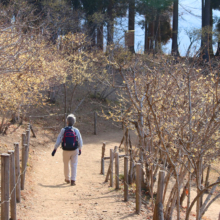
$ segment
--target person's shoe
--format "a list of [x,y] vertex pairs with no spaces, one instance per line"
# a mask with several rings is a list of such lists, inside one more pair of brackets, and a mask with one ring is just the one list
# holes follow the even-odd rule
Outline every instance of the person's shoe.
[[74,180],[71,180],[71,186],[75,186],[76,184]]
[[70,180],[66,180],[65,178],[65,182],[68,183],[70,183]]

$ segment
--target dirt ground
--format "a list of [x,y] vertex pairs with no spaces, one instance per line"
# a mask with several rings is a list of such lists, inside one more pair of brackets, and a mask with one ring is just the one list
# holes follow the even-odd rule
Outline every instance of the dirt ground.
[[101,135],[88,135],[83,137],[84,143],[82,154],[79,158],[76,186],[71,186],[68,184],[64,183],[62,156],[62,151],[60,147],[53,158],[51,155],[54,143],[52,142],[47,144],[47,146],[35,146],[32,141],[31,165],[32,167],[27,174],[27,178],[25,190],[22,193],[22,202],[18,207],[18,220],[38,220],[55,219],[59,220],[78,219],[145,219],[153,216],[144,208],[139,216],[135,214],[135,205],[132,201],[127,203],[123,202],[123,196],[122,191],[116,191],[112,188],[109,187],[109,183],[104,183],[104,176],[100,174],[100,162],[102,142],[107,142],[107,152],[116,145],[118,145],[122,135],[120,130],[115,130],[111,134],[103,132]]
[[[37,138],[31,138],[30,147],[30,152],[27,172],[26,177],[25,190],[21,192],[22,198],[21,203],[17,205],[17,212],[18,220],[42,220],[53,219],[57,220],[84,219],[152,219],[152,212],[150,208],[146,209],[144,203],[140,215],[135,214],[135,200],[133,196],[128,202],[123,202],[123,189],[117,191],[113,188],[109,188],[109,183],[104,183],[105,176],[100,175],[100,160],[102,143],[106,141],[106,156],[109,156],[109,149],[113,148],[118,145],[122,137],[122,130],[118,128],[112,128],[99,130],[97,135],[93,135],[92,132],[85,132],[81,131],[83,137],[84,143],[82,154],[79,158],[76,186],[71,186],[64,182],[62,155],[60,147],[53,158],[51,155],[58,131],[42,131],[38,130],[37,134]],[[18,128],[14,133],[9,133],[8,136],[1,137],[0,142],[6,142],[10,145],[20,139],[20,135],[24,131],[25,126]],[[207,211],[205,219],[217,220],[220,208],[220,202],[216,201]],[[124,160],[120,159],[120,169],[122,174]],[[8,147],[1,144],[4,152]],[[189,219],[194,220],[196,216],[192,215]],[[106,174],[108,162],[106,162],[105,172]]]

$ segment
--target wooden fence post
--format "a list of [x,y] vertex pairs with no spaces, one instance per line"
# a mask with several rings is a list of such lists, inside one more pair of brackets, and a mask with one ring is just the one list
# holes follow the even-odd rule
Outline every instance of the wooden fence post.
[[142,179],[141,181],[142,177],[142,170],[141,163],[137,163],[136,166],[136,176],[137,174],[136,179],[136,213],[139,214],[141,209],[141,203],[142,205],[141,198],[142,200],[141,193],[141,185]]
[[128,159],[130,159],[126,156],[125,158],[124,156],[124,201],[128,201]]
[[[108,181],[110,174],[111,164],[109,164],[109,166],[106,177],[105,182],[109,182]],[[117,151],[117,146],[115,146],[114,151],[115,154]],[[113,160],[114,162],[114,157]]]
[[22,145],[21,143],[22,152],[20,153],[22,153],[21,157],[22,155],[21,174],[21,190],[24,190],[24,175],[25,159],[25,147],[24,147],[27,142],[26,135],[24,132],[22,135]]
[[119,154],[117,153],[115,153],[115,181],[116,187],[115,188],[116,190],[119,189]]
[[30,129],[26,130],[26,135],[27,141],[26,143],[28,146],[29,149],[30,139]]
[[10,166],[9,158],[9,154],[7,154],[3,153],[2,155],[1,153],[1,220],[8,220],[9,218],[9,182],[10,176],[9,172]]
[[94,112],[94,135],[98,134],[97,133],[97,114],[98,113]]
[[34,131],[32,125],[30,125],[30,129],[32,133],[34,138],[36,138],[35,132]]
[[163,207],[163,195],[164,183],[164,179],[165,173],[164,171],[160,171],[159,174],[158,184],[157,195],[155,206],[153,218],[153,220],[164,220]]
[[131,149],[130,154],[130,164],[129,177],[129,184],[132,184],[132,181],[133,177],[132,179],[134,165],[133,158],[133,152]]
[[14,150],[9,150],[8,153],[10,156],[10,193],[11,197],[10,202],[11,220],[16,220],[16,190],[15,173],[15,159]]
[[22,168],[21,183],[21,190],[24,190],[25,180],[25,175],[27,166],[28,150],[28,145],[26,144],[24,144],[23,149],[25,149],[21,152],[23,153],[22,156]]
[[26,140],[26,133],[23,133],[22,136],[22,148],[23,146],[23,145],[27,143]]
[[102,148],[101,162],[101,174],[105,175],[104,174],[104,161],[105,149],[106,145],[104,142]]
[[19,144],[17,143],[14,144],[15,156],[15,167],[16,183],[16,199],[17,203],[20,203],[21,194],[20,193],[20,186],[21,188],[20,183],[20,166],[19,151]]
[[113,164],[114,156],[113,149],[110,149],[110,187],[113,187]]

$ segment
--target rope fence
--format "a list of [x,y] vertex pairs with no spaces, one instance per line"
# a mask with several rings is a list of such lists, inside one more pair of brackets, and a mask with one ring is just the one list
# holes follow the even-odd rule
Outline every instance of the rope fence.
[[[158,163],[158,161],[151,160],[150,155],[141,160],[141,156],[136,154],[138,153],[131,150],[129,156],[128,152],[127,155],[119,155],[118,148],[116,145],[114,149],[110,149],[110,157],[105,156],[106,145],[104,142],[101,149],[101,170],[100,174],[105,175],[105,160],[110,160],[109,163],[105,179],[107,183],[110,179],[110,187],[114,187],[116,190],[120,189],[119,184],[120,178],[124,177],[123,178],[123,182],[124,188],[123,192],[124,196],[124,201],[127,202],[129,201],[129,188],[135,187],[135,197],[136,213],[140,215],[142,204],[149,204],[144,197],[143,190],[147,189],[146,191],[151,199],[152,203],[153,217],[154,220],[160,220],[164,219],[165,215],[166,205],[164,209],[165,198],[167,191],[167,187],[170,180],[176,174],[166,166],[166,162],[162,163]],[[184,199],[187,195],[188,190],[187,189],[189,183],[187,182],[182,185],[182,193],[180,198],[181,206]],[[155,168],[148,172],[152,172],[148,178],[147,174],[146,165],[147,160],[149,160],[151,165],[149,165]],[[208,179],[209,179],[210,166],[208,166],[207,169],[206,179],[204,183],[206,187],[209,185]],[[119,170],[119,167],[123,162],[124,159],[124,168],[122,174],[122,170]],[[195,173],[190,172],[191,177],[195,177]],[[175,188],[176,181],[172,182]],[[154,182],[158,184],[156,186]],[[216,198],[219,198],[218,194]],[[144,177],[146,174],[146,178]],[[131,184],[135,183],[135,185]]]
[[[136,213],[140,215],[141,208],[143,203],[147,203],[146,202],[143,198],[142,193],[142,172],[144,172],[142,164],[133,160],[134,159],[130,160],[130,157],[127,155],[120,155],[117,151],[117,145],[114,149],[110,149],[110,157],[104,157],[106,144],[104,143],[103,142],[101,157],[101,174],[105,175],[104,174],[104,161],[109,158],[110,162],[109,167],[106,176],[105,182],[109,182],[107,181],[110,180],[110,187],[115,187],[116,190],[120,189],[119,184],[120,176],[119,171],[120,161],[124,160],[124,200],[126,203],[129,199],[129,187],[130,189],[132,183],[135,182],[136,186],[135,195]],[[163,200],[162,202],[163,197],[164,187],[165,171],[161,170],[160,169],[159,174],[157,194],[154,213],[156,219],[160,220],[160,216],[163,216]],[[129,162],[133,162],[132,167],[134,172],[135,169],[136,176],[130,180],[129,175],[134,176],[132,175],[134,174],[129,172]],[[115,170],[114,167],[114,161],[115,163]],[[114,183],[113,179],[114,181],[115,179],[115,185]]]
[[[14,150],[10,150],[6,153],[1,154],[1,211],[1,220],[16,220],[17,218],[16,207],[16,203],[21,203],[21,190],[24,190],[25,186],[25,176],[27,168],[28,157],[29,153],[30,135],[31,125],[29,124],[25,134],[24,132],[21,137],[22,142],[21,147],[19,150],[19,143],[14,143]],[[19,152],[21,148],[22,153],[21,158],[21,167],[20,164],[20,159]]]

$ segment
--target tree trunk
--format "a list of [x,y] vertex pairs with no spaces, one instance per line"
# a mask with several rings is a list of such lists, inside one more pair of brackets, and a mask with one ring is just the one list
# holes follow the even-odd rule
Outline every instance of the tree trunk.
[[[130,0],[129,3],[129,14],[128,25],[129,31],[133,31],[134,33],[135,28],[135,24],[134,26],[135,22],[135,2],[134,0]],[[133,53],[135,52],[134,49],[134,37],[133,39],[133,45],[129,46],[129,50]]]
[[101,24],[97,29],[97,47],[101,50],[103,50],[103,24]]
[[148,37],[149,43],[149,49],[152,50],[153,50],[154,46],[153,44],[154,36],[154,23],[152,20],[149,24],[149,39]]
[[213,13],[211,5],[210,7],[210,26],[209,41],[209,54],[212,58],[214,55],[213,48],[212,44],[213,46],[213,39],[212,41],[213,33],[212,35],[213,27]]
[[179,0],[175,0],[173,4],[173,23],[172,38],[172,54],[176,56],[179,56],[178,48],[178,44],[177,40],[178,36],[178,8]]
[[147,53],[145,52],[149,51],[149,38],[148,40],[149,36],[149,32],[148,25],[147,16],[145,16],[145,43],[144,52]]
[[114,25],[113,22],[114,24],[113,11],[113,0],[110,0],[109,3],[107,10],[108,19],[107,26],[107,45],[109,45],[113,43],[113,29]]
[[80,32],[81,28],[80,27],[80,20],[79,13],[80,5],[80,1],[78,0],[71,0],[71,5],[70,5],[72,9],[73,13],[77,14],[75,16],[74,24],[75,24],[73,32],[75,33]]
[[217,50],[215,56],[220,56],[220,37],[219,37]]
[[91,45],[94,46],[95,44],[95,40],[96,36],[95,27],[94,23],[91,21],[88,22],[89,32],[89,36],[91,40]]
[[204,27],[203,31],[206,33],[203,33],[204,39],[204,45],[202,49],[203,49],[203,59],[207,61],[209,61],[209,39],[210,25],[209,27],[210,23],[210,14],[211,0],[205,0],[205,5],[204,12],[203,17],[204,15]]
[[159,34],[160,30],[159,32],[160,26],[160,13],[161,13],[158,9],[157,12],[155,24],[155,34],[154,38],[155,44],[154,53],[157,53],[159,49],[158,44]]
[[[202,5],[202,28],[204,28],[204,24],[205,12],[204,13],[205,5],[205,0],[203,0],[201,1]],[[202,32],[201,41],[201,48],[203,48],[204,44],[204,37]]]

